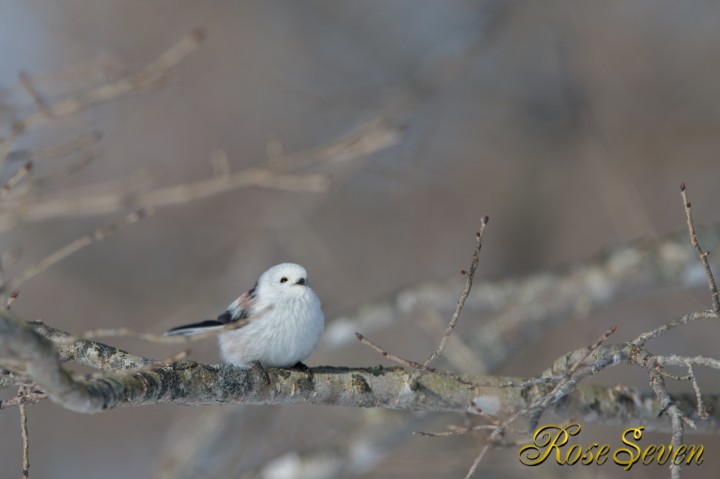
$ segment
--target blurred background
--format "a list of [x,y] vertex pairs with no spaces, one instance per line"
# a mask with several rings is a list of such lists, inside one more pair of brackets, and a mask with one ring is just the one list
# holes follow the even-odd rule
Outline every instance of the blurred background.
[[[381,117],[403,129],[397,143],[368,155],[319,168],[332,179],[328,190],[317,193],[248,187],[165,209],[66,259],[24,284],[13,310],[26,319],[39,319],[66,331],[124,327],[156,334],[178,324],[214,317],[270,265],[285,261],[302,262],[330,320],[429,281],[446,281],[468,266],[481,217],[490,215],[478,277],[485,282],[556,268],[621,242],[663,235],[686,227],[678,185],[687,182],[698,222],[720,221],[720,100],[719,31],[720,3],[704,1],[444,1],[398,0],[278,1],[0,0],[0,120],[5,135],[11,121],[31,114],[36,105],[19,85],[18,72],[28,72],[49,103],[68,98],[88,87],[139,70],[197,26],[208,31],[206,43],[177,67],[177,78],[167,87],[104,104],[21,135],[15,148],[44,148],[99,129],[103,139],[90,148],[94,160],[75,174],[58,174],[87,152],[35,162],[34,177],[52,176],[51,191],[116,182],[142,172],[159,188],[213,176],[212,154],[223,151],[233,172],[265,162],[269,139],[289,154],[333,143],[367,123]],[[380,425],[341,468],[312,470],[302,477],[463,477],[483,443],[476,437],[432,439],[410,436],[412,430],[439,430],[464,418],[331,408],[196,408],[161,406],[121,409],[94,416],[71,413],[46,401],[29,409],[32,478],[289,477],[305,453],[328,453],[373,421]],[[571,318],[545,334],[494,372],[532,377],[561,354],[595,340],[611,324],[621,324],[617,339],[623,341],[678,314],[708,308],[710,301],[705,287],[685,291],[670,291],[612,305],[579,322]],[[20,225],[0,238],[6,275],[10,277],[68,242],[122,217],[127,211]],[[406,321],[375,333],[375,339],[399,355],[422,360],[440,338]],[[3,477],[19,474],[21,444],[16,411],[0,413],[0,460]],[[350,341],[340,349],[325,341],[307,364],[372,365],[382,362],[377,354]],[[514,451],[495,451],[485,458],[480,472],[489,477],[526,477]],[[547,466],[532,469],[533,475],[611,477],[621,474],[615,466],[563,469]],[[716,352],[716,343],[698,334],[668,343],[702,355]],[[135,353],[162,359],[179,348],[108,340]],[[694,477],[717,470],[720,463],[711,453],[720,443],[713,437],[689,436],[688,442],[704,442],[708,455]],[[193,360],[217,363],[216,344],[212,340],[191,344]],[[644,372],[630,371],[598,380],[648,388]],[[619,430],[590,426],[586,437],[617,441]],[[637,474],[666,474],[666,468],[644,468]],[[6,179],[20,164],[10,161],[2,175]],[[461,323],[483,320],[467,313]],[[656,434],[656,442],[669,442],[669,435]]]

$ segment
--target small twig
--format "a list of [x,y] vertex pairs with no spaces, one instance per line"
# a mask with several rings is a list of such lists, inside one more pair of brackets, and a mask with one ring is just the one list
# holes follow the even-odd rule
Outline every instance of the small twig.
[[70,99],[56,103],[47,107],[45,112],[37,112],[25,119],[16,122],[16,127],[21,131],[43,122],[50,118],[70,115],[100,103],[116,99],[131,94],[153,89],[166,84],[170,78],[169,71],[191,53],[197,49],[204,40],[206,33],[201,29],[197,29],[186,35],[153,62],[138,72],[117,80],[99,86]]
[[[76,217],[103,214],[130,208],[143,208],[154,209],[196,201],[234,189],[256,186],[295,192],[309,192],[314,193],[326,191],[332,179],[326,174],[292,174],[286,172],[305,167],[317,165],[321,162],[344,161],[388,147],[392,143],[365,140],[363,134],[372,137],[378,133],[373,129],[361,128],[351,133],[352,143],[344,139],[296,154],[300,161],[290,160],[293,155],[284,158],[279,166],[266,160],[257,167],[247,168],[237,172],[196,181],[139,192],[134,188],[130,191],[116,191],[112,188],[105,187],[98,191],[99,184],[62,192],[40,198],[12,198],[0,204],[0,232],[8,230],[19,223],[40,221],[52,218],[71,216]],[[394,143],[400,140],[399,130],[383,133],[392,136]],[[356,143],[364,147],[354,147]],[[4,144],[0,144],[1,151]]]
[[21,421],[21,432],[23,443],[22,475],[23,479],[29,479],[29,469],[30,465],[29,460],[29,438],[27,420],[27,411],[24,399],[26,395],[26,389],[24,386],[19,389],[18,396],[20,398],[19,409]]
[[121,220],[115,223],[98,228],[93,232],[77,239],[60,248],[20,273],[0,289],[7,289],[16,288],[38,274],[46,270],[55,264],[73,254],[95,242],[103,241],[122,228],[138,221],[149,214],[146,210],[141,209],[131,213]]
[[693,321],[716,318],[716,314],[711,310],[708,310],[684,315],[667,322],[656,329],[643,333],[630,343],[637,346],[644,346],[647,342],[660,336],[666,332],[679,326],[681,326]]
[[31,78],[30,75],[25,72],[20,72],[18,75],[21,86],[32,99],[35,105],[37,112],[47,115],[49,115],[49,111],[45,99],[35,87]]
[[691,380],[691,376],[688,374],[689,375],[680,376],[678,375],[672,374],[664,370],[659,370],[660,374],[665,377],[673,380],[680,381],[684,381]]
[[21,180],[31,173],[33,166],[32,162],[28,161],[21,167],[4,183],[0,189],[0,199],[7,197],[13,190]]
[[566,377],[571,377],[590,355],[594,352],[617,330],[617,326],[613,325],[597,340],[587,348],[587,353],[580,359],[573,364],[571,368],[567,371]]
[[363,156],[371,154],[397,144],[402,138],[403,128],[394,124],[386,118],[380,117],[372,120],[355,129],[346,136],[332,143],[296,153],[285,155],[284,148],[270,147],[268,153],[268,167],[275,172],[294,171],[324,163],[335,162],[345,162]]
[[370,347],[385,357],[399,364],[412,369],[420,369],[432,372],[436,372],[436,369],[395,355],[378,345],[374,343],[358,332],[354,333],[360,342]]
[[102,137],[102,133],[97,130],[66,143],[46,148],[27,150],[16,150],[11,152],[8,156],[8,161],[35,161],[47,158],[51,158],[62,157],[81,150],[98,142]]
[[562,376],[544,376],[522,381],[511,381],[501,384],[500,387],[525,388],[544,384],[548,384],[562,379]]
[[500,437],[504,435],[510,425],[522,416],[530,416],[531,430],[539,420],[542,413],[550,406],[556,403],[577,389],[581,380],[593,375],[608,366],[618,364],[623,361],[617,361],[613,359],[601,358],[593,364],[578,371],[580,367],[591,354],[599,349],[607,338],[617,329],[613,325],[602,336],[583,351],[577,350],[575,354],[583,354],[582,358],[567,369],[563,377],[559,378],[557,376],[536,378],[532,380],[517,382],[512,381],[501,384],[502,387],[537,386],[559,379],[556,385],[549,391],[531,402],[528,406],[518,410],[500,424],[498,424],[473,464],[466,478],[471,477],[474,473],[487,450],[490,446],[497,443]]
[[35,178],[33,184],[37,188],[41,188],[46,187],[50,184],[68,176],[72,175],[80,171],[87,166],[99,156],[93,152],[86,152],[81,157],[70,162],[57,171],[53,172],[41,177]]
[[474,461],[464,479],[469,479],[473,476],[484,457],[486,453],[490,447],[490,441],[483,446],[480,452],[476,457]]
[[164,187],[144,192],[137,192],[137,187],[133,185],[132,191],[107,191],[107,187],[100,193],[91,190],[97,190],[98,184],[59,193],[33,202],[23,201],[14,198],[0,205],[0,231],[5,231],[21,222],[34,222],[54,218],[71,216],[76,217],[109,213],[130,208],[139,208],[153,209],[186,203],[203,199],[234,189],[258,186],[288,191],[319,192],[325,191],[329,185],[329,180],[325,175],[313,174],[296,175],[288,174],[278,175],[262,168],[248,168],[226,176],[208,178],[183,184]]
[[657,363],[663,366],[677,366],[698,365],[720,370],[720,360],[718,359],[702,356],[696,356],[692,357],[688,356],[672,355],[657,355],[653,357]]
[[19,295],[19,290],[15,289],[17,290],[13,290],[8,296],[8,300],[7,298],[5,309],[10,310],[12,305]]
[[709,416],[708,414],[702,398],[702,394],[696,377],[694,373],[693,365],[688,363],[688,375],[696,395],[697,407],[697,412],[699,417],[706,420]]
[[40,390],[36,390],[31,392],[27,392],[24,396],[17,396],[7,400],[0,401],[0,410],[7,409],[14,407],[18,407],[24,404],[35,404],[47,398],[48,397],[46,393]]
[[447,342],[456,325],[463,307],[470,293],[475,274],[479,261],[479,256],[482,246],[482,236],[489,221],[489,217],[485,216],[482,220],[480,231],[476,233],[476,243],[469,271],[462,273],[466,275],[466,281],[464,289],[459,299],[454,312],[437,348],[423,364],[424,366],[428,366],[432,361],[441,356],[447,344]]
[[[655,367],[649,369],[650,379],[650,384],[660,402],[661,408],[660,414],[665,411],[671,419],[672,434],[671,439],[671,444],[674,450],[680,447],[683,441],[684,427],[683,423],[688,424],[691,428],[696,429],[695,423],[677,406],[672,401],[667,390],[662,375],[658,373],[660,367]],[[680,466],[672,462],[670,466],[671,474],[672,479],[680,479]]]
[[[443,354],[445,358],[453,368],[463,373],[483,373],[487,372],[487,367],[473,349],[461,338],[457,335],[450,335],[447,346]],[[445,333],[446,325],[446,319],[439,314],[436,309],[429,305],[422,303],[413,313],[417,315],[418,321],[418,326],[425,331],[428,336],[433,338],[440,337]]]
[[687,198],[685,182],[681,183],[681,194],[684,204],[691,243],[696,250],[703,266],[708,280],[708,284],[712,297],[713,310],[718,318],[720,318],[720,295],[710,266],[707,258],[710,253],[703,250],[698,241],[694,226],[691,210],[691,204]]
[[[45,72],[33,72],[31,76],[34,84],[41,86],[43,90],[65,91],[85,89],[94,84],[108,81],[119,74],[125,67],[122,59],[117,56],[106,53],[102,53],[95,58],[81,63],[62,67]],[[8,91],[13,94],[24,89],[20,83],[10,87]]]
[[[658,367],[649,368],[650,380],[650,384],[660,402],[661,408],[658,416],[662,415],[663,412],[667,413],[672,419],[675,415],[680,419],[682,423],[686,424],[693,429],[697,429],[695,422],[690,418],[673,402],[667,389],[662,375],[658,373]],[[674,425],[672,430],[675,430]]]
[[494,430],[497,426],[493,424],[482,424],[469,427],[456,427],[446,431],[436,433],[419,431],[415,431],[411,434],[418,436],[427,437],[445,437],[468,434],[468,433],[473,431],[491,429],[489,430]]
[[203,41],[206,35],[205,30],[198,29],[186,35],[157,59],[138,72],[116,80],[101,85],[83,92],[72,98],[46,106],[29,81],[29,77],[21,75],[21,82],[23,86],[34,98],[36,105],[44,105],[28,117],[14,122],[13,126],[6,138],[0,142],[0,170],[4,166],[13,145],[19,134],[30,128],[52,119],[73,114],[98,104],[133,94],[151,90],[166,85],[172,78],[171,69],[191,53],[196,50]]

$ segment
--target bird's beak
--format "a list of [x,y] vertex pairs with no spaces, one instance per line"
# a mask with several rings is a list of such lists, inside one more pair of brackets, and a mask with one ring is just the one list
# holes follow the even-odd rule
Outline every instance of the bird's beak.
[[306,279],[304,278],[300,278],[296,283],[296,285],[306,285]]

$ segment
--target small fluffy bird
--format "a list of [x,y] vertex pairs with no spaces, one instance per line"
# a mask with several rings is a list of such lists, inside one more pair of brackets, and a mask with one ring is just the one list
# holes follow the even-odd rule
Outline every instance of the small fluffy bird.
[[215,319],[190,324],[174,328],[164,334],[169,335],[190,335],[218,331],[221,356],[225,362],[244,368],[250,368],[256,365],[263,367],[280,367],[303,366],[302,361],[309,357],[319,341],[324,328],[324,317],[319,299],[310,286],[305,268],[294,263],[283,263],[270,268],[259,277],[254,287],[231,303],[226,310]]

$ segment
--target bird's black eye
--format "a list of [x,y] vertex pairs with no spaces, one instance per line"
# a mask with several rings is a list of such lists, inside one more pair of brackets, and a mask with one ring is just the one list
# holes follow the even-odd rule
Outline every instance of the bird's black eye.
[[286,283],[288,280],[288,278],[284,276],[282,278],[281,276],[280,283]]

